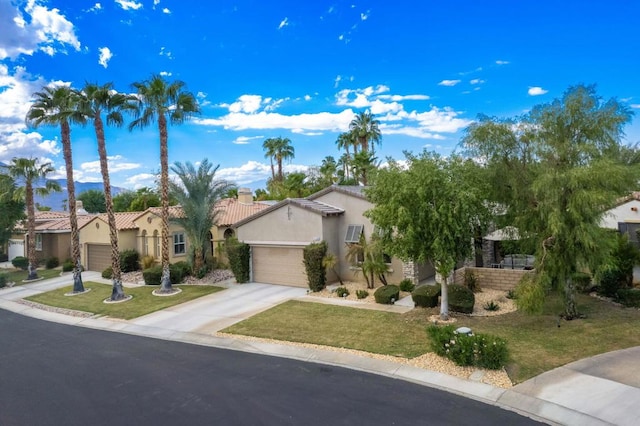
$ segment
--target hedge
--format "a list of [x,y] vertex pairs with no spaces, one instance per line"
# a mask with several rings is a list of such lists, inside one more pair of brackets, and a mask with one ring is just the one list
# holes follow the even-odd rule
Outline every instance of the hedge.
[[472,314],[475,301],[475,297],[473,292],[468,287],[452,284],[454,285],[448,285],[448,300],[449,308],[451,311],[468,314]]
[[504,339],[488,334],[460,334],[456,332],[454,325],[442,326],[430,326],[427,331],[431,339],[431,344],[432,348],[437,355],[443,356],[451,360],[458,365],[463,366],[476,366],[481,368],[494,369],[500,369],[507,363],[509,356],[507,345]]
[[434,285],[425,285],[418,287],[411,293],[412,299],[414,302],[415,306],[429,308],[438,306],[438,299],[441,293],[441,288],[439,284]]
[[376,303],[385,304],[392,304],[399,300],[399,294],[400,290],[398,286],[394,285],[387,285],[379,288],[374,292],[374,296]]
[[250,281],[250,259],[251,253],[249,245],[238,241],[237,239],[229,239],[225,244],[226,253],[229,260],[230,267],[235,277],[237,283],[245,283]]
[[327,250],[327,243],[324,241],[316,243],[312,243],[303,248],[303,259],[309,287],[311,291],[316,292],[320,291],[326,287],[326,269],[323,265],[323,258],[325,257]]
[[28,266],[29,262],[27,258],[23,256],[16,256],[11,262],[14,267],[19,269],[26,270],[28,269]]
[[626,307],[633,307],[640,308],[640,289],[632,288],[634,289],[619,289],[616,294],[616,299]]
[[[162,276],[162,265],[157,265],[143,271],[143,277],[146,285],[160,285]],[[180,284],[183,280],[184,277],[182,268],[171,263],[170,268],[170,280],[172,284]]]
[[129,272],[136,271],[140,269],[139,260],[139,254],[136,250],[132,249],[128,249],[120,252],[120,256],[121,270],[124,273]]

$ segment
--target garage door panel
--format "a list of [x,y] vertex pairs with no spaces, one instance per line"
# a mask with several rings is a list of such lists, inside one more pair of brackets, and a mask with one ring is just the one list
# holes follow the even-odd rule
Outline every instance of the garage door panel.
[[107,245],[87,244],[87,253],[88,257],[87,266],[88,270],[101,272],[108,267],[111,266],[111,245]]
[[287,285],[299,287],[308,287],[306,274],[303,262],[303,249],[298,247],[260,247],[252,246],[253,272],[253,281],[263,283]]

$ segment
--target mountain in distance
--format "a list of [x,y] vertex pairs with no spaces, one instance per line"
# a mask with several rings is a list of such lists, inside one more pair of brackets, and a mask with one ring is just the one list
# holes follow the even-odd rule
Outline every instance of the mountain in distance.
[[[50,179],[55,182],[57,182],[60,186],[63,192],[53,192],[48,195],[49,196],[43,197],[36,195],[34,198],[35,202],[42,206],[50,207],[53,211],[62,211],[68,197],[67,192],[66,179]],[[76,197],[87,190],[95,190],[104,191],[103,182],[75,182],[75,191]],[[112,197],[122,192],[127,191],[127,189],[119,187],[111,186]]]

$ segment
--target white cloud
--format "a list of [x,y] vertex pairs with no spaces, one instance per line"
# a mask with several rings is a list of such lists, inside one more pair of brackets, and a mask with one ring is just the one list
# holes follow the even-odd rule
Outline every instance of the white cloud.
[[631,104],[630,107],[634,109],[640,109],[640,104]]
[[433,132],[429,132],[427,129],[419,127],[410,127],[398,125],[381,124],[380,127],[381,132],[385,135],[396,134],[404,135],[418,138],[423,139],[431,139],[440,140],[445,139],[443,136]]
[[479,79],[472,79],[471,81],[470,79],[470,84],[475,85],[477,84],[481,84],[485,83],[485,80]]
[[309,95],[307,93],[304,97],[305,102],[306,101],[309,101],[313,98]]
[[370,12],[370,9],[369,11],[368,9],[366,13],[361,13],[360,15],[360,19],[363,21],[367,20],[369,16]]
[[530,86],[528,90],[528,94],[531,96],[537,96],[546,94],[549,91],[542,88],[543,87],[534,86]]
[[87,8],[87,12],[97,12],[101,10],[102,8],[102,7],[101,3],[95,3],[95,5],[88,9]]
[[452,87],[450,86],[454,86],[460,83],[462,81],[460,80],[447,80],[445,79],[438,83],[438,85]]
[[222,117],[218,118],[202,119],[198,118],[194,119],[194,123],[209,126],[221,126],[226,129],[236,130],[257,129],[283,129],[294,130],[303,129],[306,131],[345,131],[354,116],[354,112],[350,109],[337,113],[332,113],[324,112],[313,114],[306,113],[295,115],[285,115],[278,113],[268,113],[264,111],[257,113],[249,114],[237,112],[232,112]]
[[407,100],[428,100],[431,98],[427,95],[417,94],[413,94],[411,95],[380,95],[379,94],[378,99],[395,101],[397,102]]
[[259,110],[262,102],[262,97],[259,95],[241,95],[237,101],[231,104],[228,108],[231,113],[236,113],[240,112],[247,113],[253,113]]
[[496,60],[495,63],[498,65],[506,65],[510,63],[509,61],[500,60]]
[[334,88],[337,88],[342,79],[342,77],[341,75],[337,75],[334,81]]
[[265,180],[272,175],[270,165],[254,161],[249,161],[239,167],[232,167],[219,169],[215,176],[218,178],[232,181],[240,185],[243,185],[258,181]]
[[166,8],[163,8],[162,12],[165,14],[171,14],[171,13],[170,9]]
[[172,74],[171,72],[165,71],[161,71],[159,74],[162,76],[167,77],[167,76],[171,76]]
[[260,139],[264,139],[264,136],[255,136],[251,137],[243,136],[239,136],[231,143],[241,145],[249,144],[251,140]]
[[125,185],[131,186],[135,189],[139,189],[146,186],[151,186],[155,183],[156,175],[154,174],[146,173],[142,173],[128,177],[125,181]]
[[158,5],[160,2],[160,0],[153,0],[153,5],[154,7]]
[[280,30],[285,27],[289,25],[287,16],[279,23],[278,30]]
[[37,132],[15,132],[10,134],[0,134],[0,161],[7,163],[14,157],[28,157],[38,158],[43,162],[51,156],[59,155],[60,149],[56,140],[43,140],[42,135]]
[[168,50],[163,46],[162,46],[159,53],[160,56],[166,56],[170,59],[173,59],[172,54],[172,52]]
[[0,45],[0,60],[7,58],[14,59],[23,54],[32,55],[37,49],[51,56],[60,51],[64,51],[66,45],[73,47],[76,51],[80,50],[81,45],[74,32],[74,25],[56,8],[50,9],[39,4],[40,0],[29,0],[24,8],[24,12],[8,1],[0,1]]
[[112,53],[108,47],[100,47],[99,50],[99,64],[106,68],[108,67],[108,63],[112,57]]
[[143,4],[135,1],[136,0],[115,0],[115,4],[116,3],[124,10],[137,10],[143,7]]
[[[116,173],[121,171],[130,170],[134,170],[143,166],[139,163],[134,163],[123,161],[125,159],[120,155],[113,156],[107,156],[108,163],[109,173]],[[100,164],[100,160],[89,162],[85,162],[80,165],[82,172],[87,173],[101,173]]]

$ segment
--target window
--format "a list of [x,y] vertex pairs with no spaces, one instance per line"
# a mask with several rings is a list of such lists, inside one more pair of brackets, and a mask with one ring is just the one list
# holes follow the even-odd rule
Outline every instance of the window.
[[173,235],[174,255],[185,254],[186,252],[186,248],[185,237],[184,233],[177,233]]
[[145,230],[143,230],[142,234],[143,252],[143,256],[144,256],[148,255],[149,251],[148,242],[147,231]]
[[35,249],[38,251],[42,251],[42,234],[35,234]]
[[363,225],[348,225],[345,238],[345,243],[358,243],[360,242],[360,238],[363,230]]

